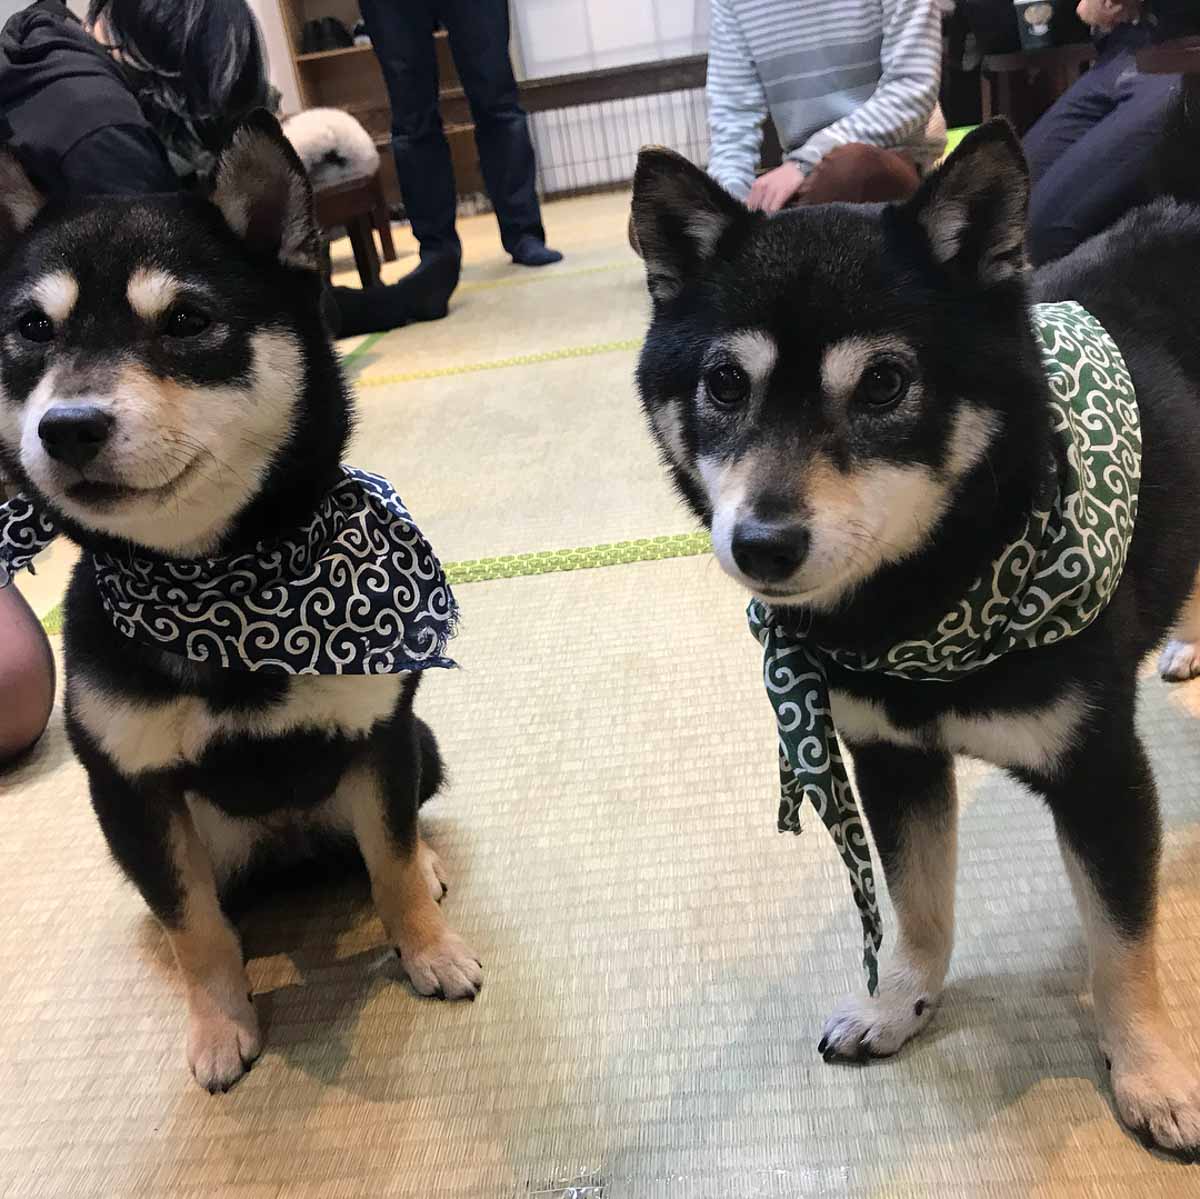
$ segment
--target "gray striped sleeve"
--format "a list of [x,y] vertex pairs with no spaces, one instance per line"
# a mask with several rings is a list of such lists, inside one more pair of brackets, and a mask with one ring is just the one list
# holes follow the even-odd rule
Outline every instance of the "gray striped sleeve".
[[887,148],[920,143],[926,129],[937,124],[936,110],[941,71],[942,51],[940,12],[935,0],[883,0],[883,33],[880,54],[882,74],[870,95],[863,102],[818,132],[788,155],[808,171],[834,147],[851,143],[863,143]]
[[767,102],[751,51],[729,0],[712,0],[710,42],[706,84],[711,142],[708,172],[724,187],[738,198],[744,199],[752,186],[760,160],[762,136],[761,125],[767,111]]

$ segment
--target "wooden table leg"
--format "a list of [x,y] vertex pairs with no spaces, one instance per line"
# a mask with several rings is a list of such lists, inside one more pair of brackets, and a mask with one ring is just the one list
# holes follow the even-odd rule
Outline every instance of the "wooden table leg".
[[360,279],[363,287],[369,287],[378,283],[380,278],[380,263],[374,240],[371,219],[364,214],[355,217],[348,222],[347,229]]
[[394,244],[390,224],[390,217],[386,205],[380,205],[373,210],[373,222],[379,237],[384,261],[391,262],[397,260],[397,254]]
[[383,192],[379,173],[377,172],[370,181],[369,190],[373,202],[372,221],[379,236],[384,260],[388,262],[395,261],[397,257],[391,232],[389,211]]

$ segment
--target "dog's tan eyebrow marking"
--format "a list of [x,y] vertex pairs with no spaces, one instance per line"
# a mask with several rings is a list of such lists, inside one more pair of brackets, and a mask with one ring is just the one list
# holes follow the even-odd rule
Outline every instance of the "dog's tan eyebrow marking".
[[893,354],[910,361],[914,356],[911,347],[899,338],[884,335],[874,336],[852,336],[835,343],[824,352],[821,365],[821,383],[826,394],[836,398],[848,397],[873,359],[883,354]]
[[741,330],[727,337],[724,342],[725,348],[733,355],[755,384],[762,384],[769,377],[775,366],[778,358],[777,346],[773,339],[765,333],[757,330]]
[[66,321],[78,300],[79,290],[77,280],[67,271],[57,271],[38,280],[31,289],[30,297],[55,324],[61,324]]
[[135,270],[130,276],[126,291],[128,301],[135,314],[149,322],[157,320],[170,306],[184,286],[181,280],[167,272],[154,268],[142,268]]

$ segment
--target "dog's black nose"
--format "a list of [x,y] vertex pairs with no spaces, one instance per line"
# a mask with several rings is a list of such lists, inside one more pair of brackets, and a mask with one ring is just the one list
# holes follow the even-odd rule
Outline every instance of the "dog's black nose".
[[80,469],[96,457],[109,435],[114,419],[101,409],[89,404],[55,405],[43,415],[38,427],[39,436],[48,454],[55,460]]
[[807,556],[810,538],[806,527],[798,524],[782,525],[748,521],[740,524],[735,528],[731,547],[732,555],[739,569],[751,579],[765,583],[780,582],[793,575]]

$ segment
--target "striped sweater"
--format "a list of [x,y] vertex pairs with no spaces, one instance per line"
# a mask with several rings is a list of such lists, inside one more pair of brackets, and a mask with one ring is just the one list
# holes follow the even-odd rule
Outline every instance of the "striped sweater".
[[937,102],[942,54],[940,12],[937,0],[713,0],[707,87],[711,139],[710,174],[737,197],[747,196],[760,161],[762,120],[770,112],[786,155],[807,174],[832,148],[852,142],[905,150],[921,168],[933,164],[944,149],[945,127]]

